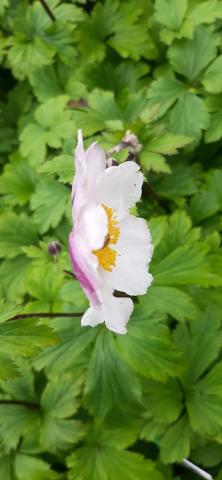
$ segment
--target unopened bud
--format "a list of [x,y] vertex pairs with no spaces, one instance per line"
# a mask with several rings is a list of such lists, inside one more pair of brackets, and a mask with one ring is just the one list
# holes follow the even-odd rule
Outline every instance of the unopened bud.
[[48,253],[52,256],[54,256],[60,253],[62,247],[61,246],[60,242],[56,240],[51,242],[50,242],[48,246]]
[[122,140],[122,142],[126,143],[128,145],[133,148],[137,152],[141,150],[142,146],[139,142],[138,137],[129,130],[127,130]]

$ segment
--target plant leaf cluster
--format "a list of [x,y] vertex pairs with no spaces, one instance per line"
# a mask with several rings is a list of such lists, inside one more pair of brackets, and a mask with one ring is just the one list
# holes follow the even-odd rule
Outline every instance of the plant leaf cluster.
[[[0,261],[0,478],[6,480],[184,480],[196,478],[179,464],[188,457],[210,472],[216,480],[222,479],[222,256],[221,241],[222,219],[222,176],[221,157],[222,135],[222,65],[221,42],[222,0],[69,0],[47,0],[48,12],[41,1],[0,0],[0,86]],[[70,193],[74,173],[73,152],[78,127],[83,129],[86,146],[96,139],[107,152],[121,142],[126,132],[131,131],[138,137],[139,151],[126,150],[115,155],[120,163],[133,153],[144,174],[145,182],[142,197],[136,212],[148,222],[154,245],[151,269],[154,280],[146,295],[135,299],[135,307],[126,336],[118,336],[100,326],[93,329],[80,327],[80,319],[88,304],[77,281],[70,273],[67,240],[72,227]],[[47,246],[55,240],[61,243],[61,252],[52,257]]]

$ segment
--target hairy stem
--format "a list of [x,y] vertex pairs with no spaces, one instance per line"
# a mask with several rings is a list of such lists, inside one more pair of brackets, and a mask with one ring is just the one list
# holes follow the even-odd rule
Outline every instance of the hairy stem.
[[56,18],[48,5],[46,1],[47,0],[39,0],[43,8],[51,20],[54,22],[56,21]]

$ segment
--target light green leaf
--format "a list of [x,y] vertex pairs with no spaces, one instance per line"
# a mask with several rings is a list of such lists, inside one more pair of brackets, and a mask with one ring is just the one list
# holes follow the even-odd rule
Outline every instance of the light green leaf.
[[169,114],[170,125],[174,133],[185,135],[189,137],[193,137],[199,139],[200,134],[203,129],[207,128],[209,121],[209,116],[205,106],[203,100],[194,94],[188,91],[182,95],[172,110]]
[[190,143],[191,139],[183,136],[181,135],[165,134],[160,136],[155,138],[155,137],[150,140],[148,144],[148,149],[152,152],[154,152],[159,154],[170,155],[174,155],[178,153],[178,149],[182,148],[188,144]]
[[155,285],[162,285],[166,286],[175,285],[191,285],[197,283],[206,286],[211,285],[211,280],[209,274],[209,269],[205,258],[206,250],[203,245],[197,243],[196,245],[186,245],[178,248],[171,253],[156,265],[153,264],[152,269]]
[[186,12],[187,6],[187,0],[156,0],[155,5],[155,17],[158,22],[169,28],[173,30],[179,30],[181,26]]
[[[65,183],[71,183],[74,176],[75,171],[74,166],[74,161],[73,156],[64,154],[63,154],[56,157],[51,160],[44,162],[44,164],[39,167],[38,171],[41,173],[45,173],[49,175],[57,175],[60,182]],[[0,189],[1,187],[1,182],[0,184]]]
[[31,199],[31,206],[34,211],[34,218],[35,222],[38,226],[40,232],[43,233],[47,231],[50,227],[54,227],[54,228],[58,225],[66,211],[70,201],[70,193],[68,188],[51,179],[41,179],[38,185],[34,194]]
[[59,477],[58,473],[52,471],[49,464],[42,460],[28,454],[20,453],[16,455],[15,462],[15,472],[18,480],[57,480]]
[[211,93],[220,93],[222,90],[222,55],[221,55],[216,58],[216,59],[205,72],[202,82],[206,90]]
[[27,319],[23,320],[21,319],[17,321],[12,321],[5,324],[0,324],[0,352],[4,354],[9,354],[12,356],[22,356],[26,357],[38,352],[41,349],[49,345],[52,345],[58,342],[58,340],[54,333],[48,326],[40,324],[39,320],[31,319]]
[[148,94],[148,99],[151,108],[154,105],[159,105],[159,109],[156,116],[161,116],[165,114],[168,109],[180,98],[181,94],[184,94],[184,85],[180,82],[171,74],[170,76],[164,76],[159,78],[152,83],[149,89]]
[[17,215],[14,213],[8,213],[1,216],[0,221],[0,257],[13,258],[18,255],[22,253],[22,247],[25,246],[32,245],[37,243],[37,239],[36,230],[31,219],[27,216],[25,214]]
[[174,43],[170,48],[168,52],[170,62],[172,66],[176,72],[183,75],[191,81],[195,80],[199,75],[202,70],[214,59],[216,55],[216,42],[214,37],[211,31],[206,27],[198,27],[195,31],[192,40],[182,40]]
[[182,418],[172,425],[161,440],[161,457],[164,463],[168,463],[181,462],[185,458],[189,457],[190,447],[190,430],[188,420],[185,414]]
[[35,176],[33,170],[29,164],[21,158],[17,157],[16,161],[6,165],[2,174],[0,177],[0,194],[3,194],[7,197],[5,197],[9,203],[22,205],[28,202],[34,190],[35,184]]
[[206,132],[205,139],[206,143],[216,142],[222,138],[222,116],[221,111],[219,111],[216,113],[211,115],[210,118],[210,122],[208,130]]
[[147,297],[147,303],[153,311],[158,311],[166,313],[179,321],[190,320],[197,316],[197,309],[193,301],[191,296],[179,289],[178,288],[162,286],[157,286],[153,285],[149,290],[149,293]]
[[202,24],[206,24],[214,22],[214,20],[218,18],[222,18],[222,10],[220,2],[217,0],[205,0],[207,1],[202,1],[196,4],[192,5],[191,6],[188,18],[191,21],[194,26]]

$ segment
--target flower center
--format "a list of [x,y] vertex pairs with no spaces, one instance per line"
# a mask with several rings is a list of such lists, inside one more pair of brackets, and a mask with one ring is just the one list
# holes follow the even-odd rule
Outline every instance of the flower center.
[[118,240],[120,232],[117,219],[116,218],[115,213],[112,208],[107,207],[105,204],[100,205],[103,207],[107,216],[108,228],[108,232],[104,240],[104,243],[102,248],[98,250],[93,250],[92,253],[97,256],[99,264],[104,270],[111,272],[113,267],[116,265],[116,261],[117,253],[111,246],[116,244]]

